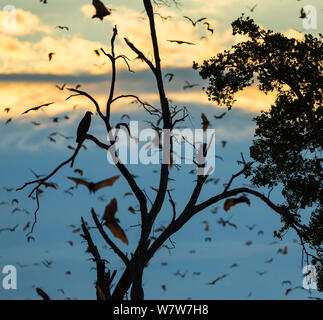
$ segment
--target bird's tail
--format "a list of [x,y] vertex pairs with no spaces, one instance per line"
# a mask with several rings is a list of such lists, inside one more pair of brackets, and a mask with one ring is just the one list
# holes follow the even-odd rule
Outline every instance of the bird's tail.
[[77,148],[76,148],[72,158],[71,165],[70,167],[72,168],[74,164],[75,159],[83,143],[83,141],[81,142],[79,142]]

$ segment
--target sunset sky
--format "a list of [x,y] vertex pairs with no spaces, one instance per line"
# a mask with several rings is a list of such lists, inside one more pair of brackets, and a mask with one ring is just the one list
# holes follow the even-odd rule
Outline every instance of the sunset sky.
[[[76,175],[71,168],[64,168],[53,180],[61,186],[59,191],[46,190],[41,197],[41,208],[34,234],[35,242],[27,243],[22,228],[31,218],[36,203],[28,198],[28,190],[7,192],[2,187],[17,188],[33,178],[30,168],[39,173],[48,173],[72,154],[67,145],[75,146],[75,141],[57,137],[56,143],[51,143],[47,137],[52,132],[58,131],[67,136],[75,136],[77,125],[86,110],[94,112],[94,108],[87,99],[78,97],[66,100],[70,93],[55,86],[67,83],[66,87],[74,87],[78,84],[97,99],[102,107],[107,100],[112,66],[102,53],[99,57],[93,51],[102,47],[108,52],[113,27],[117,25],[116,54],[125,54],[134,73],[130,73],[122,59],[118,63],[116,94],[134,94],[153,105],[158,105],[159,101],[154,79],[150,71],[125,44],[125,36],[151,59],[152,48],[149,36],[148,20],[145,15],[142,0],[103,1],[113,12],[103,20],[91,19],[94,9],[90,0],[48,0],[46,5],[36,0],[0,0],[0,10],[7,5],[16,6],[16,29],[7,29],[4,24],[8,16],[4,11],[0,11],[0,192],[0,201],[11,202],[14,198],[19,199],[19,207],[28,209],[30,215],[20,212],[13,214],[11,204],[0,206],[0,228],[19,224],[19,231],[0,233],[0,271],[5,264],[17,265],[18,272],[18,290],[9,292],[0,288],[0,299],[39,299],[32,286],[42,287],[53,299],[74,298],[95,299],[93,266],[84,252],[86,248],[79,235],[71,233],[70,224],[80,225],[81,215],[92,225],[90,210],[93,206],[101,216],[106,204],[96,199],[103,194],[108,202],[115,196],[120,201],[118,215],[128,232],[130,244],[128,249],[121,243],[121,249],[131,253],[140,229],[131,227],[139,222],[139,216],[129,216],[128,206],[137,204],[134,198],[123,198],[123,194],[130,190],[123,178],[113,187],[91,197],[86,190],[79,187],[72,197],[61,191],[73,185],[65,177]],[[216,131],[217,151],[226,161],[216,160],[216,174],[222,181],[216,186],[209,186],[201,196],[202,201],[221,189],[231,174],[239,170],[237,162],[242,151],[248,159],[255,126],[252,118],[269,107],[274,101],[274,95],[265,95],[254,86],[239,93],[233,109],[218,123],[214,117],[225,110],[209,100],[202,88],[207,85],[192,68],[193,61],[201,62],[245,39],[240,36],[232,36],[231,23],[244,12],[263,27],[299,39],[309,32],[316,36],[322,31],[323,6],[321,0],[301,1],[291,0],[259,1],[241,0],[183,0],[181,6],[156,7],[156,22],[163,74],[174,73],[174,79],[169,83],[165,77],[166,94],[174,105],[187,106],[191,114],[194,128],[201,128],[201,111],[207,115]],[[295,290],[286,297],[281,281],[290,279],[295,287],[302,284],[301,248],[292,241],[297,237],[290,231],[284,241],[269,245],[273,241],[272,232],[280,226],[279,216],[253,197],[251,208],[243,204],[226,213],[221,202],[216,216],[207,210],[196,217],[175,236],[176,248],[170,252],[165,248],[160,249],[147,269],[144,277],[145,293],[148,299],[245,299],[252,291],[251,299],[305,299],[311,294],[304,290]],[[118,174],[118,170],[106,162],[106,153],[86,141],[87,151],[82,151],[74,167],[84,169],[84,176],[95,181]],[[172,176],[177,182],[174,198],[179,207],[183,206],[192,187],[193,176],[187,173],[193,168],[184,166],[181,172],[172,169]],[[118,121],[123,114],[128,113],[132,120],[147,121],[150,116],[129,99],[113,104],[111,121]],[[153,197],[150,185],[157,186],[157,175],[152,175],[153,166],[129,165],[134,174],[139,175],[138,183]],[[299,14],[303,5],[315,6],[317,14],[317,30],[304,30]],[[105,140],[105,131],[99,117],[93,117],[91,133]],[[111,262],[111,267],[122,271],[121,263],[109,249],[102,249],[102,255]],[[238,230],[224,228],[216,223],[219,217],[230,217],[239,226]],[[205,16],[214,32],[210,33],[201,22],[194,27],[183,15],[195,20]],[[50,102],[55,102],[41,111],[21,115],[27,108]],[[155,227],[168,222],[170,208],[166,208]],[[225,273],[231,274],[214,286],[204,285]],[[46,269],[40,262],[45,259],[54,260],[53,269]],[[166,41],[175,39],[191,42],[196,45],[180,45]],[[276,251],[286,245],[290,248],[287,255],[277,255]],[[277,189],[272,195],[272,200],[278,203],[283,200]],[[209,220],[211,230],[207,233],[203,229],[203,220]],[[184,279],[172,275],[178,270],[188,273]],[[183,91],[186,81],[199,86]],[[104,243],[96,234],[99,250]],[[258,224],[252,232],[245,225]],[[69,31],[58,29],[57,25],[68,26]],[[228,141],[225,150],[221,146],[222,139]],[[249,182],[241,179],[236,182],[236,186]],[[238,268],[228,269],[233,262],[239,264]],[[64,288],[66,295],[58,293],[57,288]],[[265,276],[259,276],[255,271],[266,271]],[[49,52],[55,52],[51,61],[47,58]],[[212,243],[204,242],[205,237],[212,237]],[[275,261],[271,264],[263,263],[272,257]],[[257,236],[258,230],[264,230],[264,236]],[[74,242],[73,248],[67,244],[68,239]],[[254,243],[250,247],[244,244],[249,240]],[[161,288],[164,283],[168,289],[165,293]],[[323,296],[312,290],[312,296]],[[22,269],[17,262],[28,265]],[[164,261],[169,262],[166,267],[160,265]],[[65,275],[66,270],[73,272],[70,276]],[[200,270],[201,276],[191,275]],[[56,116],[60,122],[52,122]],[[4,108],[11,108],[7,114]]]

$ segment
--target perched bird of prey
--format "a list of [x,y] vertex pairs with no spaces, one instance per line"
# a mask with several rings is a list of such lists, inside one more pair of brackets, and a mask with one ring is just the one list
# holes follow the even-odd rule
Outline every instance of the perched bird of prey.
[[197,27],[196,26],[197,23],[207,19],[206,17],[201,18],[195,21],[195,22],[190,18],[186,16],[183,17],[185,18],[191,22],[193,26],[193,27]]
[[69,31],[69,28],[67,26],[63,26],[59,25],[54,28],[59,28],[59,29],[63,30],[66,29],[64,30]]
[[167,40],[168,42],[180,44],[181,45],[182,44],[195,45],[195,43],[187,42],[188,41],[174,40]]
[[102,21],[104,17],[110,15],[111,13],[111,11],[99,0],[93,0],[92,3],[95,8],[96,12],[92,17],[92,19],[94,18],[98,18]]
[[22,114],[26,114],[31,111],[37,111],[41,108],[47,106],[48,106],[54,103],[53,101],[53,103],[49,103],[40,105],[29,109],[23,112]]
[[87,111],[85,115],[79,124],[77,131],[77,135],[76,142],[80,144],[82,144],[84,141],[87,133],[90,127],[91,123],[91,116],[93,113],[89,111]]
[[214,31],[214,29],[210,28],[210,24],[207,22],[202,23],[207,26],[207,30],[211,32],[212,35]]
[[51,61],[53,57],[53,55],[57,54],[54,52],[50,52],[48,55],[49,61]]

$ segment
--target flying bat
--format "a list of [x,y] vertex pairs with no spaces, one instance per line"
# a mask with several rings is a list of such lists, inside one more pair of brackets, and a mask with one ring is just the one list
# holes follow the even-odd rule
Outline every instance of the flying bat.
[[195,43],[187,42],[188,41],[174,40],[167,40],[167,41],[172,43],[176,43],[180,45],[182,44],[195,45]]
[[92,19],[97,18],[98,18],[102,21],[104,17],[110,15],[111,13],[111,11],[99,0],[93,0],[92,3],[95,8],[96,12],[92,17]]
[[4,112],[8,113],[10,111],[10,107],[8,107],[4,109]]
[[41,108],[47,106],[48,106],[54,103],[53,101],[53,103],[49,103],[40,105],[29,109],[23,112],[22,114],[26,114],[31,111],[37,111]]
[[214,115],[214,118],[218,119],[222,119],[226,114],[226,112],[224,112],[218,116]]
[[203,126],[203,131],[206,131],[207,129],[210,124],[209,120],[207,118],[204,113],[201,113],[202,124]]
[[56,87],[60,90],[64,90],[64,89],[66,85],[66,84],[65,82],[62,86],[56,85]]
[[206,283],[206,285],[213,285],[220,280],[228,276],[228,274],[225,274],[221,276],[212,281],[213,282]]
[[230,210],[231,207],[239,203],[244,203],[248,204],[249,207],[250,205],[250,201],[247,197],[243,196],[242,196],[238,198],[231,198],[226,200],[224,204],[224,210],[226,211]]
[[79,184],[86,186],[89,190],[90,193],[94,193],[98,190],[102,188],[111,186],[119,179],[120,175],[118,175],[101,181],[96,183],[91,182],[87,182],[86,180],[73,177],[66,177],[69,179],[73,181],[76,185],[77,188]]
[[247,6],[247,7],[250,11],[251,12],[255,11],[254,10],[257,6],[257,4],[256,4],[252,7]]
[[190,18],[186,16],[183,17],[185,18],[191,22],[194,27],[195,27],[197,23],[207,19],[206,17],[201,18],[195,21],[195,22]]
[[190,84],[186,79],[185,81],[186,85],[184,86],[183,87],[184,90],[195,87],[196,86],[198,86],[198,84]]
[[54,52],[50,52],[48,55],[49,61],[51,61],[53,57],[53,55],[57,54]]
[[67,26],[63,26],[59,25],[54,28],[59,28],[59,29],[63,30],[66,29],[64,30],[69,31],[69,28]]
[[128,245],[128,240],[125,233],[121,227],[119,225],[119,219],[115,218],[115,216],[117,209],[117,201],[114,197],[106,207],[102,219],[106,221],[104,225],[108,227],[114,236],[119,239],[124,243]]
[[214,31],[214,29],[210,28],[210,24],[207,22],[202,23],[207,26],[207,30],[211,32],[212,35]]
[[168,73],[164,75],[166,76],[164,77],[168,77],[168,82],[169,82],[173,79],[174,75],[173,73]]

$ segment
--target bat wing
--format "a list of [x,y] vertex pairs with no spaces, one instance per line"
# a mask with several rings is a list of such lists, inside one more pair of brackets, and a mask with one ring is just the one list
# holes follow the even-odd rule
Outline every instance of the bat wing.
[[112,177],[99,182],[94,184],[93,191],[94,192],[95,192],[100,189],[102,188],[111,186],[119,179],[120,175],[119,175]]
[[106,206],[104,214],[102,218],[104,220],[110,221],[111,220],[115,219],[115,214],[117,210],[117,202],[116,198],[113,198],[107,206]]
[[194,24],[193,20],[186,16],[183,17],[187,19],[192,23],[193,24]]
[[77,188],[79,184],[86,186],[88,189],[90,186],[90,182],[89,184],[86,180],[73,177],[66,177],[75,183]]
[[47,294],[41,289],[40,288],[36,288],[36,291],[39,296],[44,300],[51,300]]
[[196,21],[196,23],[200,22],[204,20],[206,20],[205,16],[204,18],[201,18]]
[[117,222],[106,222],[106,224],[105,224],[110,230],[114,236],[115,237],[119,239],[124,243],[128,245],[128,240],[125,233],[121,227],[119,226]]

